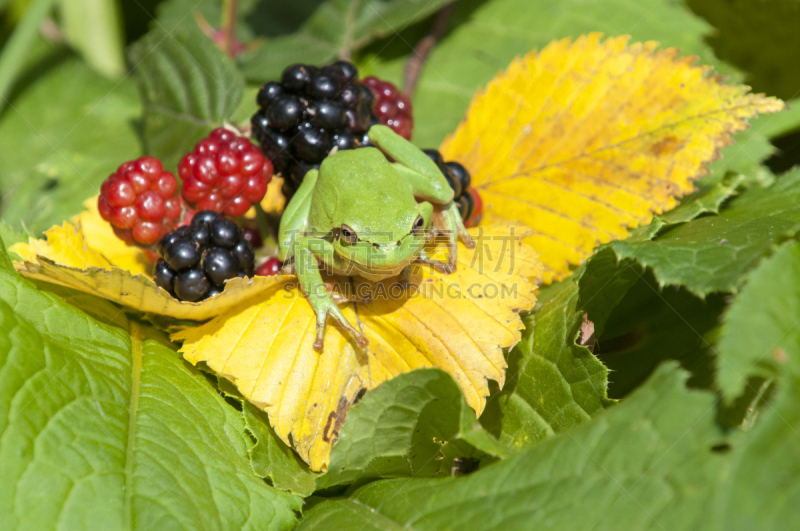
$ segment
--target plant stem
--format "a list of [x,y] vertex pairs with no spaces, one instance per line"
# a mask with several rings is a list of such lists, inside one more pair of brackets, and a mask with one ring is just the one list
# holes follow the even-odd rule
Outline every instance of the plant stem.
[[227,57],[234,57],[234,45],[236,37],[235,31],[237,16],[237,0],[224,0],[223,7],[221,30],[223,35],[222,44],[222,49]]
[[34,0],[30,5],[11,35],[0,56],[0,111],[4,108],[7,102],[7,98],[19,75],[21,67],[36,33],[53,6],[56,0]]
[[353,44],[353,35],[355,28],[355,22],[358,11],[361,7],[361,0],[350,0],[345,18],[345,25],[343,38],[341,47],[339,51],[339,60],[351,61],[351,57]]
[[437,14],[430,31],[424,38],[419,41],[406,64],[404,70],[403,92],[407,97],[412,98],[421,72],[428,55],[444,32],[446,25],[455,3],[451,2],[443,7]]

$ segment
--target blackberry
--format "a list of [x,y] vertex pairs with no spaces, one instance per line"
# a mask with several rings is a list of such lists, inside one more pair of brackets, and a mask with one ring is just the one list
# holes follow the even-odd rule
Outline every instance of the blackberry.
[[297,189],[308,170],[316,167],[333,150],[352,149],[371,145],[366,132],[373,124],[385,123],[405,137],[410,138],[412,122],[410,102],[391,84],[370,77],[360,83],[356,67],[347,61],[338,61],[320,68],[302,64],[291,65],[283,71],[280,82],[273,81],[261,86],[256,99],[259,111],[251,117],[252,135],[259,143],[263,154],[273,162],[275,170],[284,177],[285,195],[289,196]]
[[476,226],[482,218],[482,201],[477,190],[471,186],[471,176],[468,170],[461,164],[455,161],[444,161],[440,151],[433,149],[426,149],[422,151],[437,165],[454,192],[453,200],[456,204],[466,227]]
[[172,229],[182,213],[184,206],[178,193],[177,181],[173,174],[163,170],[161,162],[152,157],[143,157],[123,164],[103,182],[98,200],[98,209],[102,218],[111,224],[117,237],[129,244],[147,247],[159,241],[161,237]]
[[[183,180],[182,195],[185,201],[198,210],[210,210],[234,217],[242,216],[252,204],[260,202],[264,197],[273,172],[272,162],[262,154],[260,150],[247,139],[223,128],[217,128],[212,131],[209,136],[199,141],[192,152],[183,157],[179,165],[179,176]],[[276,101],[285,97],[279,96]]]
[[161,238],[157,247],[160,258],[155,265],[154,278],[157,285],[181,301],[196,302],[223,292],[225,281],[237,277],[254,276],[254,265],[255,255],[253,247],[243,231],[231,220],[211,210],[204,210],[196,213],[189,224],[169,232]]
[[374,112],[381,124],[388,126],[401,136],[410,140],[413,128],[412,107],[409,98],[401,93],[392,83],[380,80],[372,75],[363,80],[363,84],[370,88],[375,97]]
[[275,257],[271,257],[258,268],[256,275],[261,276],[269,276],[276,275],[281,269],[283,265],[279,259]]
[[245,226],[241,228],[245,239],[251,244],[253,248],[258,248],[262,246],[263,242],[261,234],[258,228]]
[[483,215],[482,213],[483,203],[478,191],[474,188],[469,188],[469,193],[473,199],[473,207],[469,218],[466,219],[464,223],[467,228],[473,227],[478,225],[482,219]]

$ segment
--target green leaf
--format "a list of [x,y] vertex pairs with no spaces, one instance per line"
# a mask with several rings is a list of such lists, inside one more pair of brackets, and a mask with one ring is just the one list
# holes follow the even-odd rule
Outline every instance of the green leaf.
[[30,67],[36,71],[27,73],[29,85],[12,102],[0,119],[0,167],[0,189],[3,193],[2,219],[13,226],[18,226],[20,219],[33,234],[37,234],[82,210],[82,202],[98,192],[101,182],[122,163],[142,154],[135,123],[141,109],[134,84],[131,80],[112,82],[101,76],[73,57],[59,59],[52,55]]
[[716,29],[707,39],[719,58],[736,66],[747,73],[746,82],[759,92],[764,92],[786,99],[796,97],[800,79],[800,72],[788,66],[800,62],[800,48],[790,44],[796,42],[796,30],[800,23],[800,5],[792,0],[686,0],[689,7],[710,22]]
[[[628,0],[563,0],[556,2],[549,0],[462,0],[457,3],[450,20],[449,31],[428,56],[413,99],[415,124],[413,141],[421,147],[437,147],[447,134],[453,132],[462,118],[475,91],[484,86],[501,70],[505,70],[514,57],[544,46],[552,40],[598,31],[610,35],[630,34],[633,41],[660,41],[664,47],[679,47],[685,55],[699,55],[701,63],[717,65],[723,74],[734,74],[731,69],[719,64],[710,49],[702,40],[702,35],[708,32],[708,25],[677,3],[657,0],[632,1]],[[401,81],[404,64],[421,34],[408,32],[399,37],[376,43],[358,60],[364,72],[397,82]]]
[[[800,528],[800,514],[797,510],[797,498],[800,491],[800,445],[796,442],[800,428],[800,377],[796,374],[787,374],[780,380],[780,391],[776,400],[761,411],[761,415],[756,428],[740,446],[736,447],[733,456],[734,466],[727,487],[724,491],[718,511],[727,531],[743,531],[755,529],[762,531],[794,529]],[[800,314],[794,313],[795,318],[800,318]]]
[[[320,4],[322,0],[294,0],[290,3],[283,0],[237,0],[237,14],[236,33],[239,40],[244,43],[248,43],[260,36],[273,37],[293,33],[298,30]],[[213,29],[220,29],[222,22],[223,0],[168,0],[160,3],[154,24],[169,33],[179,28],[197,27],[196,14],[200,14]]]
[[197,27],[179,29],[171,34],[156,28],[133,47],[130,60],[134,63],[142,100],[144,104],[143,129],[145,152],[162,160],[167,169],[175,170],[181,157],[192,149],[195,143],[212,129],[233,118],[243,94],[244,82],[234,64]]
[[398,529],[433,530],[472,529],[508,531],[538,529],[564,530],[585,529],[601,530],[638,529],[711,529],[710,502],[723,475],[724,457],[710,450],[722,437],[714,422],[714,395],[685,389],[681,372],[671,365],[660,368],[647,384],[626,401],[571,431],[551,438],[517,456],[492,465],[466,477],[450,479],[403,479],[378,481],[357,489],[349,498],[325,501],[308,510],[298,531],[321,529]]
[[322,489],[337,485],[359,484],[371,479],[391,477],[428,477],[436,475],[450,475],[456,465],[455,459],[479,460],[491,456],[504,456],[510,453],[478,424],[473,410],[467,405],[459,388],[449,375],[439,369],[422,369],[403,374],[384,383],[365,395],[363,400],[351,408],[337,441],[332,450],[328,472],[318,479],[317,488]]
[[246,401],[242,401],[242,411],[244,420],[248,433],[256,440],[248,449],[252,467],[255,474],[263,478],[268,478],[276,488],[289,491],[302,496],[309,496],[315,489],[315,480],[317,475],[309,470],[307,465],[300,459],[298,455],[281,440],[270,426],[268,417],[265,413]]
[[719,378],[721,390],[729,396],[736,396],[749,376],[772,377],[781,365],[795,374],[800,374],[800,329],[796,326],[800,315],[800,243],[791,243],[783,246],[770,258],[764,261],[749,275],[747,283],[726,314],[719,344],[721,360],[719,366]]
[[[21,242],[28,242],[30,235],[24,227],[19,231],[18,231],[8,224],[0,220],[0,239],[9,246]],[[21,258],[15,253],[9,252],[12,260],[20,260]]]
[[695,294],[703,296],[715,291],[728,292],[737,291],[745,276],[776,243],[795,234],[800,228],[800,171],[793,171],[777,180],[768,188],[752,187],[733,200],[718,216],[701,217],[690,222],[664,229],[652,240],[625,240],[609,244],[619,259],[630,258],[647,267],[652,268],[659,285],[682,285]]
[[734,195],[739,187],[745,180],[745,176],[737,173],[733,174],[727,174],[723,172],[718,172],[711,175],[709,179],[705,179],[700,183],[696,192],[684,198],[679,206],[657,217],[663,222],[662,226],[678,224],[690,221],[704,214],[710,213],[717,214],[723,202]]
[[151,337],[146,327],[130,321],[130,332],[98,322],[50,294],[39,291],[14,272],[5,252],[0,246],[0,463],[4,478],[0,488],[0,528],[64,529],[287,529],[294,525],[299,499],[271,488],[250,471],[244,423],[239,413],[227,403],[198,371],[188,365],[173,351]]
[[328,0],[320,5],[296,33],[275,38],[266,42],[253,52],[242,56],[242,69],[249,81],[260,82],[279,79],[282,69],[293,63],[303,63],[323,65],[362,47],[377,38],[391,35],[435,12],[451,0],[428,0],[424,2],[417,0]]
[[519,449],[530,447],[545,438],[567,430],[586,421],[614,402],[607,398],[607,369],[586,347],[577,345],[576,340],[580,337],[584,314],[577,309],[578,289],[571,279],[541,291],[539,298],[541,306],[536,313],[524,317],[525,329],[522,340],[510,353],[506,384],[501,392],[494,389],[480,420],[485,428],[507,446]]

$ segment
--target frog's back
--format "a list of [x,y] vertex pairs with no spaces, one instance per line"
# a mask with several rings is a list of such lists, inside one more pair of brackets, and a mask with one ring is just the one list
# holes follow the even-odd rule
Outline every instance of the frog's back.
[[322,163],[316,187],[317,191],[324,193],[329,197],[346,195],[351,201],[384,201],[401,196],[408,192],[409,185],[397,172],[381,151],[372,147],[340,151],[326,158]]
[[377,226],[393,216],[405,224],[410,211],[415,210],[416,205],[410,185],[397,171],[380,150],[372,147],[341,151],[327,157],[322,163],[314,190],[314,201],[317,207],[312,209],[314,216],[313,221],[321,226],[337,226],[341,223],[346,223],[350,215],[357,215],[367,222]]

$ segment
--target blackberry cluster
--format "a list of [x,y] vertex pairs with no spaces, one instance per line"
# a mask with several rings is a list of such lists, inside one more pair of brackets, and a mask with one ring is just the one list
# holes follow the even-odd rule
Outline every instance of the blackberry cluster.
[[455,161],[445,162],[438,150],[432,149],[425,149],[424,152],[434,162],[435,162],[454,192],[454,200],[457,205],[463,221],[467,227],[474,226],[478,224],[482,215],[482,201],[476,189],[470,187],[471,183],[471,176],[467,169],[461,164]]
[[176,298],[183,301],[195,302],[217,295],[223,291],[225,281],[237,277],[254,276],[254,249],[240,228],[231,220],[211,210],[203,210],[194,215],[190,224],[179,228],[167,234],[159,241],[157,249],[161,258],[156,263],[154,271],[154,279],[157,285],[167,291]]
[[98,199],[98,209],[102,218],[111,224],[116,236],[127,243],[144,247],[154,244],[165,234],[171,230],[181,214],[183,207],[174,175],[164,170],[160,161],[152,157],[142,157],[133,161],[125,162],[103,182]]
[[253,137],[257,139],[265,156],[273,162],[276,171],[283,175],[286,187],[284,191],[289,196],[299,185],[309,169],[318,169],[319,165],[332,149],[351,149],[371,145],[366,131],[373,125],[381,123],[388,125],[401,135],[410,138],[412,125],[410,103],[392,84],[370,77],[359,83],[357,67],[346,61],[338,61],[322,67],[300,64],[291,65],[283,71],[280,82],[270,82],[263,85],[257,96],[258,111],[251,119]]
[[216,128],[208,136],[197,143],[192,152],[185,155],[180,162],[178,172],[183,182],[182,195],[185,201],[196,210],[212,210],[233,217],[242,216],[252,204],[260,202],[266,194],[267,187],[273,173],[272,163],[264,157],[258,148],[249,141],[223,128]]
[[410,100],[397,89],[395,85],[387,81],[383,81],[373,76],[368,76],[361,82],[371,90],[375,98],[375,103],[372,110],[380,123],[389,127],[395,132],[410,141],[413,128],[412,108]]

